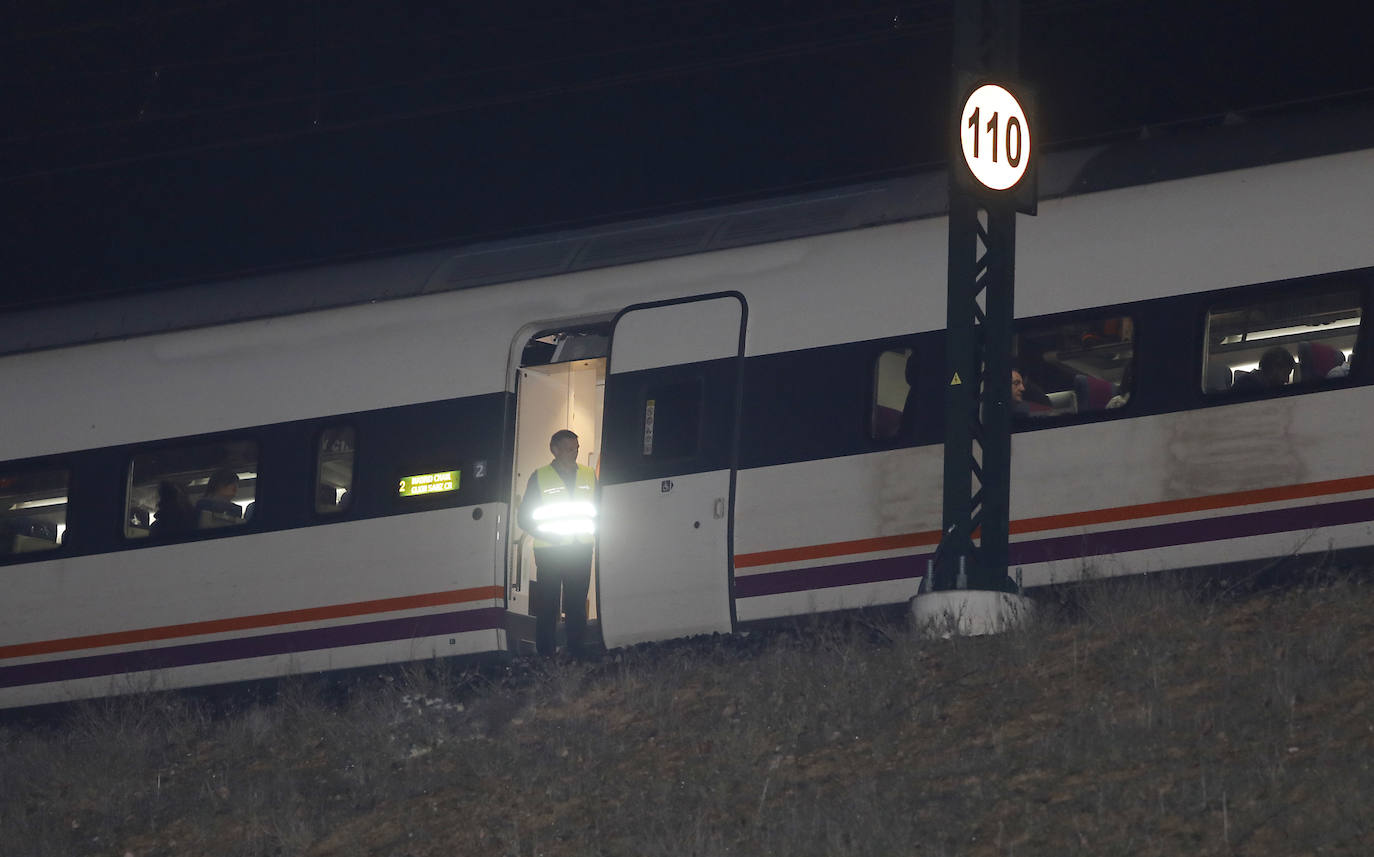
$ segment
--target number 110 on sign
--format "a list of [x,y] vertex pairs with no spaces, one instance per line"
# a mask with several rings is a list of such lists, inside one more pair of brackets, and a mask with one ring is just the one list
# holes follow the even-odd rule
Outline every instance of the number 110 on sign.
[[995,84],[987,84],[976,88],[964,103],[960,125],[961,148],[965,162],[976,179],[987,188],[994,190],[1006,190],[1016,185],[1026,173],[1031,149],[1030,129],[1024,110],[1008,90]]

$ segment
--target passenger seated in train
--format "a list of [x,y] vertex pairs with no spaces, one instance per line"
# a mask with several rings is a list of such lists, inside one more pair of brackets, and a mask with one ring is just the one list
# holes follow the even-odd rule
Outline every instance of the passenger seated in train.
[[1011,384],[1012,390],[1011,411],[1014,416],[1049,416],[1058,412],[1053,402],[1033,380],[1027,379],[1021,371],[1014,368],[1011,372]]
[[238,491],[238,477],[236,472],[229,468],[221,468],[213,473],[208,481],[205,494],[196,502],[197,526],[202,529],[236,525],[242,522],[243,514],[242,510],[233,500]]
[[153,537],[163,537],[187,532],[195,527],[196,512],[181,486],[169,480],[162,480],[158,487],[158,504],[156,514],[148,533]]
[[1238,392],[1253,392],[1276,389],[1289,384],[1296,361],[1286,349],[1280,346],[1276,346],[1264,352],[1259,361],[1258,369],[1252,372],[1237,371],[1231,390]]

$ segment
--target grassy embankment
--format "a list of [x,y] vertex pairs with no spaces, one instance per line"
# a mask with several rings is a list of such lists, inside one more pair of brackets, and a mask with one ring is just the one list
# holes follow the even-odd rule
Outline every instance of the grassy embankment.
[[0,851],[12,855],[313,855],[789,855],[1270,855],[1374,854],[1374,584],[1348,577],[1245,597],[1202,596],[1188,586],[1159,580],[1083,590],[1072,610],[1050,610],[1025,629],[993,638],[929,640],[908,629],[859,620],[784,633],[623,652],[599,664],[534,664],[519,676],[454,672],[436,664],[339,692],[311,678],[286,682],[272,703],[246,703],[224,714],[183,696],[149,695],[77,705],[56,723],[0,726]]

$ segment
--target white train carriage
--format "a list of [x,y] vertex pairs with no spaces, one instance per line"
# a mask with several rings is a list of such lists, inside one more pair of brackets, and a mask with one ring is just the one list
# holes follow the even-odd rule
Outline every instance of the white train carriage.
[[[0,357],[0,576],[0,706],[528,648],[530,555],[511,513],[553,430],[570,426],[603,485],[592,608],[607,646],[730,630],[755,621],[908,600],[916,592],[940,530],[946,231],[939,174],[528,241],[279,274],[85,306],[33,310],[0,319],[7,355]],[[1148,182],[1119,177],[1113,147],[1069,153],[1046,165],[1040,216],[1021,220],[1017,277],[1019,362],[1030,390],[1013,442],[1011,561],[1026,585],[1374,545],[1374,464],[1364,422],[1374,411],[1368,316],[1374,279],[1374,149],[1347,143],[1316,151],[1309,136],[1278,146],[1257,122],[1262,151],[1237,147],[1234,128],[1206,158],[1152,160]],[[1286,385],[1261,385],[1256,366],[1276,348],[1294,363]]]

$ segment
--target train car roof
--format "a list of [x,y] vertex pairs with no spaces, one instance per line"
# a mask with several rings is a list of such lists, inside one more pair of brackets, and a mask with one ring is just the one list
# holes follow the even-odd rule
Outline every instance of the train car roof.
[[[525,237],[435,248],[399,255],[263,273],[104,298],[18,310],[0,315],[0,355],[17,353],[519,281],[554,275],[944,215],[948,204],[947,180],[943,164],[915,173],[842,186]],[[1295,105],[1142,129],[1129,136],[1051,151],[1041,159],[1039,185],[1042,200],[1264,165],[1374,147],[1374,101],[1367,94],[1354,99]]]

